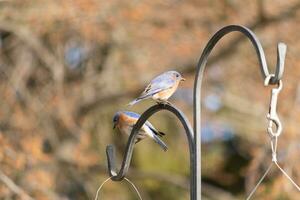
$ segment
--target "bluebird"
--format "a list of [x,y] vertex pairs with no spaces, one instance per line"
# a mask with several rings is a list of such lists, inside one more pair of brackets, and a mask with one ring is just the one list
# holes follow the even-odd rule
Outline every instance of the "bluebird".
[[[120,131],[121,133],[125,134],[130,135],[131,132],[133,127],[137,121],[139,119],[140,115],[136,113],[128,111],[120,111],[114,114],[113,121],[114,126],[113,129],[117,127]],[[143,139],[147,137],[149,137],[153,139],[157,144],[159,144],[164,151],[167,151],[168,147],[167,146],[160,138],[166,134],[155,129],[153,125],[148,121],[145,122],[145,123],[140,129],[137,136],[136,135],[136,139],[135,143],[137,143]]]
[[162,74],[161,74],[153,79],[140,96],[128,104],[131,106],[145,99],[151,98],[157,102],[158,103],[170,103],[166,100],[168,100],[176,90],[180,82],[185,80],[181,75],[181,74],[176,71],[169,71]]

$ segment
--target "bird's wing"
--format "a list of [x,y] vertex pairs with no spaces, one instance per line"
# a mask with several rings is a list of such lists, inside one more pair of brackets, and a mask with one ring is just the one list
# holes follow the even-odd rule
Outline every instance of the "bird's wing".
[[125,114],[129,117],[137,119],[141,116],[140,115],[136,113],[128,111],[124,111]]
[[148,121],[146,121],[145,124],[147,126],[152,130],[157,131],[153,125]]
[[[166,134],[162,132],[157,130],[149,121],[146,121],[142,127],[141,126],[141,130],[145,131],[146,133],[147,131],[147,127],[149,128],[148,131],[149,130],[154,133],[154,134],[159,136],[161,137],[165,135]],[[137,121],[140,117],[140,115],[136,113],[128,111],[124,111],[124,112],[128,118],[127,119],[127,123],[128,121],[131,125],[131,128],[133,128],[133,127]]]
[[146,88],[143,93],[142,92],[141,98],[148,96],[153,95],[157,93],[166,89],[168,89],[172,87],[176,82],[176,81],[169,76],[165,75],[167,74],[162,74],[151,81],[151,82]]
[[159,136],[162,137],[166,134],[165,133],[157,130],[148,120],[147,122],[146,120],[145,125],[149,127],[150,129],[154,134]]
[[[136,113],[128,111],[124,111],[124,112],[128,118],[129,121],[130,119],[133,123],[134,122],[133,126],[135,124],[140,117],[140,115]],[[156,130],[152,124],[148,121],[146,121],[144,125],[145,125],[154,130]]]

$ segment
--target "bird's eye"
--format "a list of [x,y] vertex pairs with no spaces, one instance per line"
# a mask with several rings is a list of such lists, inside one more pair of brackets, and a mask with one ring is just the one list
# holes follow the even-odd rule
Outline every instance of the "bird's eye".
[[177,79],[179,76],[179,74],[176,74]]

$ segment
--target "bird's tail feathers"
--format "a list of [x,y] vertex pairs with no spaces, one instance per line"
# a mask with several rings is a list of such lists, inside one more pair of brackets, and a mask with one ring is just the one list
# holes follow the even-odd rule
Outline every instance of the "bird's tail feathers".
[[167,145],[156,135],[153,135],[153,138],[156,143],[159,144],[164,151],[167,151],[168,149]]
[[141,96],[135,99],[127,105],[130,106],[132,106],[137,103],[143,100],[152,97],[150,96],[154,94],[150,93],[148,93],[144,94],[144,92]]
[[128,106],[132,106],[137,103],[141,101],[142,100],[144,99],[138,98],[135,99],[129,103],[128,102]]
[[166,135],[164,132],[158,131],[152,127],[149,126],[149,127],[154,133],[156,135],[160,137],[162,137]]
[[162,137],[166,135],[164,132],[158,131],[157,134],[158,136]]

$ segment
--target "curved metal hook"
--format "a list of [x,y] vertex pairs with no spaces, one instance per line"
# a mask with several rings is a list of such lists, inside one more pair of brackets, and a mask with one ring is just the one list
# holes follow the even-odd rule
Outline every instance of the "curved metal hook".
[[271,77],[270,83],[273,84],[277,84],[281,80],[284,70],[285,60],[287,48],[287,45],[285,43],[279,42],[277,48],[277,63],[276,67],[275,76],[273,80]]
[[[202,82],[203,74],[207,61],[209,55],[216,44],[222,37],[231,32],[237,31],[242,33],[249,38],[255,49],[257,54],[260,65],[261,72],[263,80],[270,75],[267,64],[264,52],[261,44],[258,39],[253,32],[249,29],[243,26],[235,25],[229,25],[217,31],[209,41],[203,51],[198,63],[194,86],[194,131],[196,136],[195,140],[197,163],[198,163],[196,173],[197,178],[196,182],[197,186],[197,196],[201,197],[201,86]],[[284,69],[284,64],[287,46],[283,43],[279,43],[277,47],[277,61],[276,70],[274,74],[270,79],[269,84],[277,84],[280,80],[282,76]]]
[[163,110],[167,110],[173,113],[179,119],[183,126],[185,130],[187,137],[189,146],[190,158],[190,169],[191,199],[196,199],[196,190],[195,186],[196,176],[195,172],[196,168],[196,158],[194,142],[194,137],[193,130],[188,120],[185,116],[179,109],[174,106],[169,105],[158,104],[151,107],[142,114],[134,126],[132,131],[129,137],[125,151],[121,168],[118,173],[116,169],[115,156],[115,151],[113,145],[108,145],[106,151],[108,164],[109,174],[112,178],[112,180],[117,181],[121,181],[125,176],[128,171],[130,164],[132,156],[134,146],[135,142],[134,142],[139,130],[148,119],[154,114],[159,111]]

